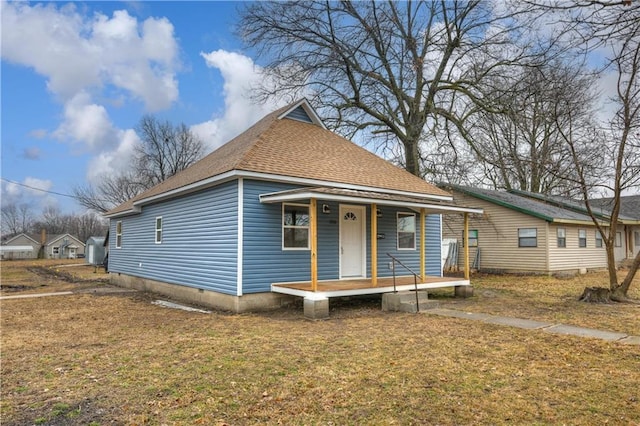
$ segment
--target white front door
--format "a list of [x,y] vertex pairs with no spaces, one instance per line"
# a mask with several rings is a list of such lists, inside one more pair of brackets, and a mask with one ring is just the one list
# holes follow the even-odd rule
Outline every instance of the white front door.
[[340,205],[340,278],[347,278],[364,277],[366,274],[366,253],[365,222],[366,208],[363,206],[354,206]]

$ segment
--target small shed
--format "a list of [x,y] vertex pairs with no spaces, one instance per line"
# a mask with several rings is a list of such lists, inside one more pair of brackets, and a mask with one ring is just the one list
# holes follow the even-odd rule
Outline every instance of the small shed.
[[105,239],[104,237],[98,237],[94,236],[87,239],[86,244],[86,260],[88,264],[95,265],[102,265],[105,255],[105,249],[104,245]]

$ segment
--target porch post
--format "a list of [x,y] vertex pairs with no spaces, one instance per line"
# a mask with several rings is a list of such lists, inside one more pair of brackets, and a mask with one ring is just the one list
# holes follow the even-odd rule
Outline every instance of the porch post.
[[371,243],[371,278],[373,287],[377,287],[377,204],[374,203],[370,205],[371,211],[371,237],[370,235]]
[[426,267],[425,263],[426,259],[426,233],[425,229],[426,213],[425,209],[421,207],[420,214],[420,236],[421,240],[420,249],[420,274],[422,278],[423,282],[424,282],[426,275]]
[[310,203],[310,212],[309,216],[310,222],[310,233],[311,259],[311,286],[313,292],[317,291],[317,222],[317,198],[311,198]]
[[469,252],[469,240],[468,236],[469,228],[469,223],[468,214],[466,211],[464,214],[464,234],[463,238],[464,244],[464,276],[465,280],[470,280]]

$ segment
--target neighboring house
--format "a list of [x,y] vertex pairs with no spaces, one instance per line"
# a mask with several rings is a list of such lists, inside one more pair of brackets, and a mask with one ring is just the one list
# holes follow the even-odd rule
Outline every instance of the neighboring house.
[[107,213],[110,220],[109,269],[113,283],[165,293],[175,297],[238,312],[275,307],[290,301],[292,295],[305,298],[305,315],[312,316],[315,307],[328,313],[328,298],[332,297],[393,291],[392,277],[394,264],[397,275],[406,275],[397,283],[413,283],[413,276],[386,254],[391,254],[418,275],[418,287],[453,286],[464,290],[469,278],[448,280],[441,277],[441,212],[482,212],[477,209],[461,208],[453,204],[451,195],[326,129],[307,101],[303,100],[268,115],[243,133],[187,169]]
[[1,250],[2,252],[2,259],[33,259],[37,258],[41,247],[41,244],[38,239],[23,233],[15,236],[3,242]]
[[[631,196],[624,196],[620,197],[620,214],[633,219],[639,222],[638,224],[626,225],[624,229],[625,239],[625,245],[626,257],[629,259],[633,259],[640,250],[640,195],[635,195]],[[613,198],[603,198],[590,200],[592,206],[598,207],[606,211],[610,211],[612,208]]]
[[[607,264],[604,243],[590,217],[584,213],[568,208],[570,201],[564,206],[560,206],[557,200],[519,191],[509,192],[481,189],[448,184],[446,188],[453,192],[455,203],[476,205],[484,210],[483,215],[471,215],[469,222],[469,248],[473,260],[479,249],[477,269],[490,272],[518,272],[552,274],[558,272],[572,272],[606,268]],[[443,237],[456,239],[461,242],[463,235],[463,225],[459,218],[447,214],[444,219]],[[614,251],[617,261],[625,259],[625,252],[623,231],[618,231]],[[620,220],[628,223],[640,223],[624,216]]]
[[3,252],[10,250],[9,247],[23,247],[30,246],[33,250],[24,253],[20,258],[33,259],[40,257],[50,259],[72,259],[84,253],[85,244],[75,237],[69,234],[63,234],[47,236],[44,237],[44,244],[41,242],[43,238],[37,235],[29,235],[23,233],[15,236],[7,241],[3,245]]
[[91,265],[102,265],[106,254],[105,245],[105,237],[94,237],[89,238],[86,242],[85,246],[86,258],[86,262]]

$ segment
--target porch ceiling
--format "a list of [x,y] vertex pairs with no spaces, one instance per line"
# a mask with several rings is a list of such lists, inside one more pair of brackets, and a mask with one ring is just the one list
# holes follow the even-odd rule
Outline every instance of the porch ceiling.
[[483,214],[483,209],[459,206],[452,203],[444,203],[431,199],[410,196],[369,191],[324,187],[310,187],[263,194],[259,195],[261,203],[268,203],[291,202],[304,200],[313,198],[331,201],[354,203],[383,205],[401,207],[413,209],[424,209],[429,213],[474,213]]

